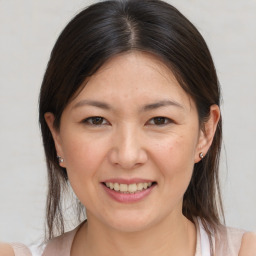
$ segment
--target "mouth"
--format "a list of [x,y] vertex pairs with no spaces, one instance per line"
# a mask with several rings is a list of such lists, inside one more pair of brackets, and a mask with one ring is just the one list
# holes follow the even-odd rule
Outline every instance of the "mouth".
[[114,191],[117,192],[125,194],[133,194],[141,192],[150,188],[156,185],[156,182],[142,182],[138,183],[126,184],[114,182],[103,182],[102,184],[109,189]]

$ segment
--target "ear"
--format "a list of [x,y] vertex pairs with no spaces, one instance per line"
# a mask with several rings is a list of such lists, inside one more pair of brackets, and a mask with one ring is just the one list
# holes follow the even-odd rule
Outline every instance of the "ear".
[[208,119],[203,125],[202,123],[203,126],[200,131],[199,137],[198,144],[195,157],[195,163],[199,162],[202,158],[199,156],[201,152],[202,153],[204,157],[207,153],[212,143],[215,133],[218,123],[220,119],[220,110],[218,105],[212,105],[210,108],[210,114]]
[[[47,124],[52,135],[54,141],[55,147],[57,154],[56,159],[58,156],[61,157],[63,160],[63,155],[61,139],[59,132],[54,126],[54,123],[55,117],[53,113],[48,112],[44,114],[44,117]],[[59,161],[59,165],[62,167],[65,167],[65,162],[63,161]]]

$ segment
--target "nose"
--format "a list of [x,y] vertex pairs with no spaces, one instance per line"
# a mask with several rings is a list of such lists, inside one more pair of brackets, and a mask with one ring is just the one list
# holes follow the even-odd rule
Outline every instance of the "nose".
[[146,163],[148,158],[146,150],[143,147],[143,139],[138,130],[131,127],[126,126],[117,131],[113,136],[113,144],[111,149],[109,153],[109,158],[111,163],[123,169],[133,169]]

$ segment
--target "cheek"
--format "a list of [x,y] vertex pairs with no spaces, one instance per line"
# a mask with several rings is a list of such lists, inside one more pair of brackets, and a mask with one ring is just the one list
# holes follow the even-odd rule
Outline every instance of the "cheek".
[[166,144],[162,149],[158,151],[159,168],[161,172],[161,177],[160,182],[165,186],[162,186],[163,190],[163,195],[165,195],[167,201],[172,202],[174,206],[180,203],[178,202],[182,202],[183,198],[191,179],[193,171],[194,163],[194,159],[193,155],[194,151],[192,146],[190,148],[188,144],[185,148],[182,142],[182,138],[175,140],[173,140]]
[[74,192],[83,205],[89,205],[94,204],[96,199],[95,195],[99,194],[97,190],[98,188],[98,183],[100,179],[100,175],[99,171],[101,163],[103,160],[105,155],[103,146],[88,139],[82,137],[76,138],[73,135],[71,140],[66,139],[63,145],[63,150],[65,159],[65,163],[69,181]]
[[177,136],[158,144],[155,151],[155,161],[161,173],[162,179],[161,181],[169,186],[165,186],[169,193],[173,194],[174,197],[178,198],[182,197],[186,190],[191,178],[193,170],[194,164],[194,157],[196,145],[195,140],[190,140],[186,137],[182,136]]
[[65,144],[63,144],[63,149],[65,162],[67,171],[69,176],[77,176],[78,179],[84,176],[90,176],[95,175],[97,168],[100,164],[104,157],[104,147],[87,138],[75,137],[74,136],[69,140],[65,139]]
[[183,136],[175,136],[172,138],[166,139],[154,145],[156,157],[162,163],[168,167],[169,166],[177,166],[177,169],[179,169],[178,167],[189,165],[189,166],[193,165],[194,161],[194,157],[196,150],[196,140]]

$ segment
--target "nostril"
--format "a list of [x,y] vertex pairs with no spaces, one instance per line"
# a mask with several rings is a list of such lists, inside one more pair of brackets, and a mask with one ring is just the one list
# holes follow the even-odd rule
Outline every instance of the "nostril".
[[112,165],[119,166],[123,169],[132,169],[137,168],[146,163],[148,158],[146,152],[143,151],[145,150],[138,148],[133,148],[133,149],[125,147],[123,148],[119,148],[112,149],[109,153],[109,159]]

